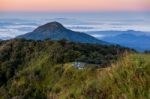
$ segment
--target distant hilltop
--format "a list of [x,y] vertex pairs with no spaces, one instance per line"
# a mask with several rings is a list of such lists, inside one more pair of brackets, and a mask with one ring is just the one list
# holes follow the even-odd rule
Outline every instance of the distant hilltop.
[[97,39],[94,37],[84,33],[78,32],[73,31],[66,28],[61,24],[58,22],[51,22],[46,24],[45,24],[41,26],[40,26],[31,32],[23,35],[18,36],[17,38],[22,38],[36,40],[43,40],[48,38],[52,40],[58,40],[65,39],[72,42],[88,43],[95,44],[109,44],[105,42]]

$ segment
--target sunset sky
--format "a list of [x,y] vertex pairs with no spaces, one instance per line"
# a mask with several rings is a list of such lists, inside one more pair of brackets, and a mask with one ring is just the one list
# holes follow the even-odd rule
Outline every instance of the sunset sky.
[[87,11],[85,12],[92,11],[150,11],[150,0],[0,0],[0,11],[6,12],[9,11],[41,11],[58,12],[78,12]]

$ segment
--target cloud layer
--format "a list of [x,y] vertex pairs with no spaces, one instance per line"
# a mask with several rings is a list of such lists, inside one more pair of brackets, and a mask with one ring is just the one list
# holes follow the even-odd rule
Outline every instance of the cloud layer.
[[[72,30],[77,31],[83,32],[96,31],[111,31],[109,30],[120,31],[132,30],[139,31],[145,31],[149,32],[150,30],[150,18],[149,20],[150,15],[144,14],[135,14],[127,13],[121,14],[123,13],[117,14],[118,13],[114,14],[115,13],[109,14],[105,14],[101,13],[97,14],[83,14],[85,15],[77,14],[74,15],[70,14],[48,14],[44,15],[40,13],[36,15],[34,14],[30,16],[25,16],[21,14],[19,17],[19,15],[14,13],[15,17],[11,14],[7,14],[5,15],[0,13],[1,14],[0,19],[0,39],[13,38],[19,35],[30,32],[36,28],[37,27],[46,23],[54,21],[57,21],[61,23],[66,27]],[[98,34],[92,36],[98,36]],[[102,35],[99,36],[102,37]]]

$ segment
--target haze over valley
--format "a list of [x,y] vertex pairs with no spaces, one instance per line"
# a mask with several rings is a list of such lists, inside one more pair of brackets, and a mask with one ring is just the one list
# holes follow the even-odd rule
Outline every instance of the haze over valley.
[[[116,44],[116,43],[115,41],[110,41],[105,38],[112,37],[112,39],[115,35],[126,34],[131,34],[137,36],[143,35],[148,38],[150,38],[150,21],[149,19],[150,15],[147,13],[141,12],[135,13],[127,12],[122,13],[120,12],[113,13],[103,12],[96,13],[33,13],[28,14],[20,13],[1,13],[0,20],[0,26],[1,24],[0,31],[0,39],[6,40],[9,39],[14,38],[20,35],[25,34],[32,31],[37,27],[44,24],[49,23],[47,22],[57,21],[64,25],[65,27],[74,31],[83,32],[95,37],[98,39],[106,41],[112,43]],[[125,39],[123,43],[117,43],[121,45],[129,47],[134,48],[139,51],[149,50],[149,48],[147,44],[143,44],[137,47],[136,46],[138,45],[129,44],[130,42],[127,44],[123,44],[126,42]],[[138,40],[134,42],[137,44],[137,42],[142,42]]]

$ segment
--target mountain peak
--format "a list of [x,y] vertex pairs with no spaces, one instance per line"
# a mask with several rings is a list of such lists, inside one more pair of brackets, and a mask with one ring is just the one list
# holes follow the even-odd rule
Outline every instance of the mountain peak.
[[60,23],[55,21],[53,22],[46,23],[45,25],[42,26],[48,27],[59,28],[64,26]]
[[34,32],[38,32],[49,31],[54,32],[60,30],[62,30],[66,29],[63,25],[58,22],[54,21],[54,22],[47,23],[43,25],[38,27],[38,28],[34,30]]
[[78,32],[73,31],[66,28],[61,24],[58,22],[49,22],[51,23],[47,23],[41,26],[40,26],[33,31],[29,33],[19,36],[18,38],[23,38],[37,40],[43,40],[47,38],[50,38],[52,40],[58,40],[65,39],[72,42],[88,43],[95,44],[109,44],[105,42],[104,42],[93,37],[89,35],[84,33]]

